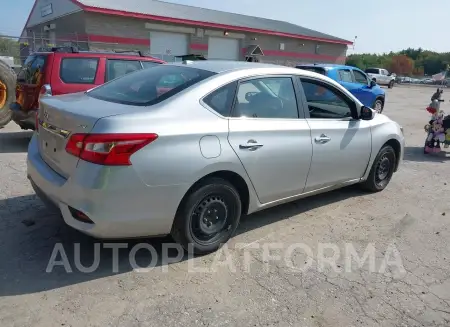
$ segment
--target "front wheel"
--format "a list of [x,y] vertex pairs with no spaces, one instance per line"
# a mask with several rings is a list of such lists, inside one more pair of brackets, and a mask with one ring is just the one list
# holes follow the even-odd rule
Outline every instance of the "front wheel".
[[388,87],[389,89],[390,87],[390,89],[394,87],[394,81],[393,80],[389,82]]
[[174,221],[171,234],[175,241],[181,245],[189,252],[201,255],[214,252],[230,239],[239,224],[242,206],[239,194],[233,185],[226,181],[220,178],[212,178],[205,181],[183,199]]
[[375,159],[370,172],[368,179],[361,184],[362,188],[370,192],[379,192],[385,189],[389,183],[393,175],[395,169],[396,161],[396,154],[393,148],[389,145],[385,145],[380,151]]
[[382,113],[382,112],[384,108],[384,104],[382,100],[380,99],[376,99],[373,105],[373,109],[375,109],[377,113]]

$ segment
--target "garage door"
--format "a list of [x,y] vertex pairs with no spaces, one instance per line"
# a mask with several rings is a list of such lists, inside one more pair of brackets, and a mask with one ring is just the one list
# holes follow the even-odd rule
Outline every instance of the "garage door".
[[208,45],[208,59],[236,60],[239,60],[239,40],[235,39],[215,37],[210,37]]
[[188,54],[188,35],[186,34],[175,33],[165,32],[150,32],[150,51],[151,55],[166,61],[175,61],[174,56],[180,55],[184,55]]

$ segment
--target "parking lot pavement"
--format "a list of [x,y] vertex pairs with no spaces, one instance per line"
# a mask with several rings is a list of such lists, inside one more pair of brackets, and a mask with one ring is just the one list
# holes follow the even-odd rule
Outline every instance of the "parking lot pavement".
[[[58,213],[47,210],[34,194],[26,178],[25,152],[30,133],[19,131],[13,124],[0,131],[0,314],[2,326],[295,326],[303,327],[348,326],[450,326],[450,173],[449,159],[444,156],[425,156],[422,151],[425,136],[423,128],[429,118],[424,108],[428,105],[433,89],[417,87],[396,87],[388,91],[385,114],[402,124],[405,131],[407,146],[403,165],[386,190],[377,194],[366,194],[353,187],[306,199],[243,218],[237,234],[222,251],[208,256],[193,258],[177,258],[177,250],[167,252],[174,263],[166,264],[162,258],[169,238],[149,240],[146,248],[136,251],[137,240],[123,245],[128,248],[118,250],[117,263],[110,247],[124,242],[100,243],[65,226]],[[61,263],[53,268],[49,262],[56,244],[60,244],[57,260]],[[87,273],[80,264],[88,267],[94,262],[99,264]],[[152,263],[152,269],[136,270],[136,266],[145,267]],[[450,112],[450,104],[444,103],[443,108]]]

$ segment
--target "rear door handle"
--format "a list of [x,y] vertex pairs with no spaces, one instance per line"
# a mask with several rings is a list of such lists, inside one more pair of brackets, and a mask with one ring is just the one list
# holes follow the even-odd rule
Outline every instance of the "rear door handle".
[[240,144],[239,147],[241,149],[255,150],[259,148],[263,147],[263,144],[260,144],[256,141],[252,139],[250,140],[248,140],[246,144]]
[[320,144],[324,144],[329,142],[330,140],[331,142],[331,138],[325,135],[326,134],[321,134],[320,136],[315,138],[315,142]]

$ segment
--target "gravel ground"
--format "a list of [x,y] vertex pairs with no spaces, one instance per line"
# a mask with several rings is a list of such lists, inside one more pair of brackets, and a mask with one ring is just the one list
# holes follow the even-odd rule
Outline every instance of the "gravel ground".
[[[184,257],[168,265],[158,260],[155,267],[146,271],[134,270],[129,258],[131,248],[140,241],[128,242],[128,249],[121,249],[116,263],[109,243],[100,243],[65,226],[58,214],[47,209],[34,194],[26,178],[25,151],[31,133],[19,131],[12,123],[0,132],[0,326],[9,326],[295,326],[304,327],[397,326],[450,326],[450,205],[449,200],[450,166],[446,155],[425,156],[422,152],[425,125],[428,115],[424,109],[429,102],[433,89],[418,87],[397,87],[388,91],[385,113],[404,126],[407,146],[403,165],[386,190],[377,194],[366,194],[353,187],[306,199],[243,218],[237,234],[222,251],[208,256],[193,258]],[[72,272],[68,273],[59,265],[50,272],[45,272],[56,243],[62,245]],[[149,251],[141,250],[136,255],[138,265],[144,266],[163,253],[163,246],[170,238],[148,240],[156,250],[152,257]],[[99,267],[90,273],[83,272],[78,260],[86,267],[93,263],[95,246],[99,246]],[[368,260],[360,267],[352,255],[351,248],[362,258],[365,250]],[[336,267],[323,261],[335,254]],[[303,250],[291,251],[293,246],[303,246]],[[450,112],[450,104],[444,103],[443,108]],[[170,256],[176,259],[176,250]]]

